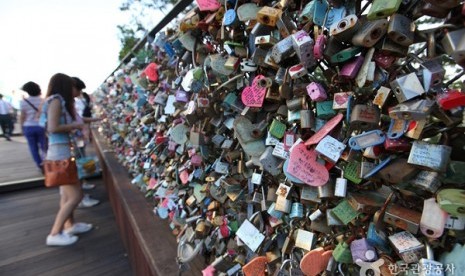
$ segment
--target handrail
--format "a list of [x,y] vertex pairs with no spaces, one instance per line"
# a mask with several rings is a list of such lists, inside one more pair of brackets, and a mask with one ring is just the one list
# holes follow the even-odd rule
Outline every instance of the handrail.
[[167,25],[186,8],[194,1],[192,0],[180,0],[166,16],[149,32],[139,41],[121,61],[120,63],[110,74],[102,83],[105,83],[106,79],[110,77],[123,65],[129,62],[131,58],[135,55],[135,51],[136,52],[144,46],[148,38],[149,37],[153,37]]

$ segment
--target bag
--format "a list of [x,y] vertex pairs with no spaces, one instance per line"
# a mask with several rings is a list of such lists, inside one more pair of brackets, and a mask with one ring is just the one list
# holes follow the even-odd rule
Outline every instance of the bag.
[[101,174],[101,170],[99,165],[99,161],[97,157],[95,156],[90,156],[86,157],[83,157],[76,159],[78,178],[81,179],[98,176]]
[[70,185],[79,184],[78,174],[77,169],[76,163],[74,157],[63,160],[44,160],[43,163],[45,178],[45,187],[54,187],[62,185]]

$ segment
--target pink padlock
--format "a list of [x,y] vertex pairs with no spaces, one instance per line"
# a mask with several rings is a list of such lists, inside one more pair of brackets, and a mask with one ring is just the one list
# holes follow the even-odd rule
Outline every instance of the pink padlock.
[[202,165],[202,157],[196,154],[191,157],[191,164],[196,167],[198,167]]
[[324,51],[326,47],[326,37],[323,35],[319,35],[316,40],[313,50],[313,52],[315,59],[319,59],[318,60],[323,58]]
[[344,77],[342,78],[354,79],[356,76],[362,65],[364,61],[364,57],[363,56],[359,56],[347,63],[345,63],[339,73],[339,76]]
[[327,95],[325,90],[321,84],[314,82],[312,82],[306,87],[308,95],[310,96],[311,100],[316,101],[314,102],[319,102],[323,101],[327,99]]

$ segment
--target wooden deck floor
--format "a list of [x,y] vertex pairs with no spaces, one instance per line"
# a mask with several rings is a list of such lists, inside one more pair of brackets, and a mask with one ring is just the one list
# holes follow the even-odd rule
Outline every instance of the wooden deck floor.
[[0,136],[0,188],[6,186],[20,182],[30,181],[34,181],[39,179],[43,179],[43,177],[36,166],[29,151],[27,142],[24,136],[13,136],[11,142],[5,141],[7,140]]
[[90,181],[99,185],[93,190],[89,191],[90,196],[102,200],[99,205],[89,208],[76,210],[75,215],[76,221],[90,222],[96,227],[91,231],[80,236],[80,240],[74,245],[66,247],[47,247],[44,242],[53,222],[58,206],[59,195],[58,189],[36,188],[0,194],[0,275],[19,275],[23,276],[30,275],[65,275],[69,276],[74,275],[132,275],[132,271],[120,238],[105,188],[100,179],[94,179]]

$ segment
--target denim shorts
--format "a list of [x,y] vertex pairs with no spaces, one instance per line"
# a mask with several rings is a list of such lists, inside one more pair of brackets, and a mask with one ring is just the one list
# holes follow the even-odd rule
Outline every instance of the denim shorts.
[[49,160],[62,160],[67,159],[71,157],[70,147],[69,144],[50,144],[48,148],[46,158],[44,159]]

